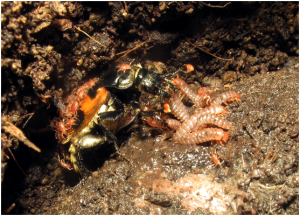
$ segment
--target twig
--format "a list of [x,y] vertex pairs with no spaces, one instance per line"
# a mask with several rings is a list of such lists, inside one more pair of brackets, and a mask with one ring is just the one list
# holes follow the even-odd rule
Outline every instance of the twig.
[[[153,41],[152,39],[151,41],[147,41],[143,42],[132,49],[127,51],[126,52],[125,54],[120,57],[120,58],[115,61],[115,62],[119,61],[119,60],[127,55],[131,52],[142,46],[143,44],[148,43]],[[116,55],[124,53],[125,52],[123,52],[116,54]]]
[[278,157],[279,156],[275,155],[271,158],[270,163],[270,164],[276,161]]
[[126,11],[128,11],[126,1],[123,1],[124,5],[125,12]]
[[[26,114],[20,117],[20,118],[16,123],[16,125],[19,125],[23,119],[27,116],[31,116],[26,120],[26,122],[31,118],[34,113],[28,113],[30,114]],[[24,128],[24,124],[22,127]]]
[[102,46],[105,47],[105,46],[95,39],[82,30],[78,27],[74,26],[74,28],[83,33],[91,39],[93,40]]
[[276,188],[280,188],[284,186],[286,184],[271,186],[265,186],[259,183],[258,184],[259,186],[265,189],[270,190],[275,190]]
[[128,52],[128,50],[124,51],[123,51],[119,53],[118,53],[114,55],[120,55],[124,53]]
[[5,132],[9,133],[15,137],[29,147],[33,149],[38,152],[41,152],[41,150],[30,141],[27,138],[21,130],[12,123],[7,120],[7,117],[3,116],[2,115],[1,123],[2,125],[1,130],[2,128]]
[[9,208],[4,211],[6,214],[10,213],[11,210],[15,207],[15,203],[13,203]]
[[231,61],[235,59],[225,59],[214,55],[205,50],[198,46],[189,41],[189,40],[190,39],[186,38],[189,43],[195,47],[208,54],[216,58],[227,61]]
[[223,6],[217,6],[219,5],[215,6],[211,5],[212,4],[207,4],[203,2],[201,3],[209,7],[216,8],[223,8],[232,3],[230,2],[227,3]]
[[264,160],[263,164],[272,156],[273,152],[273,148],[271,146],[271,149],[268,153],[265,159]]
[[244,163],[243,154],[242,152],[242,161],[243,169],[245,167]]
[[24,128],[29,120],[31,119],[34,113],[30,113],[30,116],[29,117],[23,125],[22,128]]

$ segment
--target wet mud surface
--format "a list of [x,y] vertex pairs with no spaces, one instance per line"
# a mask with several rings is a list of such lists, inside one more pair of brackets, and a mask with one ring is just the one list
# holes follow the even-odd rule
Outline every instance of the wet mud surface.
[[[1,173],[3,178],[1,188],[1,214],[295,214],[299,214],[299,37],[298,2],[248,3],[231,3],[222,8],[215,8],[200,2],[145,2],[79,3],[32,2],[24,3],[2,2],[1,58],[1,115],[22,130],[29,140],[41,149],[39,153],[25,146],[22,141],[5,130],[1,130]],[[113,154],[115,150],[109,145],[105,146],[90,176],[82,180],[74,170],[66,170],[59,164],[57,156],[61,150],[54,132],[49,125],[51,120],[58,116],[55,91],[62,91],[65,98],[75,88],[113,67],[117,68],[124,63],[139,63],[146,68],[156,68],[156,72],[174,78],[178,75],[194,88],[200,85],[220,88],[224,91],[233,90],[241,94],[241,101],[231,103],[226,107],[228,112],[225,119],[234,126],[229,132],[229,140],[224,146],[208,143],[197,145],[179,145],[169,140],[161,141],[162,129],[151,127],[139,117],[133,124],[116,134],[121,153],[130,163]],[[150,104],[161,111],[160,97],[133,89],[120,90],[108,89],[113,91],[127,103],[129,95],[141,106]],[[192,73],[175,72],[179,69],[186,70],[185,64],[192,64],[195,69]],[[212,160],[212,154],[217,154],[221,163],[216,167]],[[77,30],[74,26],[81,29],[96,39],[98,43]],[[136,48],[121,59],[118,53]],[[8,149],[12,151],[24,174],[13,159]],[[186,97],[182,99],[185,105],[192,106]],[[218,57],[211,56],[193,45],[197,46]]]

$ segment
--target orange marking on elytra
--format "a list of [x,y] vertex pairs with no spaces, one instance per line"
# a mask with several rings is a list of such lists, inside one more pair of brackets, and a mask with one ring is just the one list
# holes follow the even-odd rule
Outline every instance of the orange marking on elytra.
[[89,112],[90,112],[96,107],[98,107],[97,104],[103,104],[107,100],[108,94],[107,90],[103,87],[102,87],[98,89],[95,98],[92,99],[88,96],[87,96],[82,100],[84,101],[80,104],[81,110],[86,116]]

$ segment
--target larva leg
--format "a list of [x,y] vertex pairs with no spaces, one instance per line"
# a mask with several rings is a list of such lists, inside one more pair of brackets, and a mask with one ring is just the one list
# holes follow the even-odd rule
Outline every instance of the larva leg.
[[224,92],[218,95],[212,99],[212,103],[210,104],[214,105],[218,105],[217,104],[221,105],[223,103],[225,104],[229,102],[236,101],[240,101],[240,96],[237,92],[233,91],[226,91],[228,92]]
[[212,96],[213,92],[214,94],[214,89],[212,89],[208,87],[200,87],[198,90],[198,94],[204,101],[206,105],[207,105],[211,104]]

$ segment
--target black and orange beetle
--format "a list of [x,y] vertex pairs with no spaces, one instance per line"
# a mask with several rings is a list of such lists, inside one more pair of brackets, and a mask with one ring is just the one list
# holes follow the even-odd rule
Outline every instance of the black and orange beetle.
[[106,143],[113,143],[116,150],[120,155],[117,143],[117,139],[114,134],[132,122],[136,116],[135,112],[131,105],[123,105],[121,101],[104,87],[95,88],[97,79],[91,79],[83,85],[76,89],[66,98],[65,102],[59,101],[64,104],[59,110],[59,118],[55,118],[52,123],[56,132],[56,137],[61,145],[69,147],[68,148],[70,155],[63,155],[63,159],[68,160],[73,164],[74,170],[80,173],[83,178],[91,172],[85,167],[81,152],[85,149],[92,149]]
[[[106,143],[113,143],[115,149],[121,157],[122,156],[119,152],[117,142],[116,133],[123,128],[133,122],[136,117],[137,112],[132,105],[125,105],[112,93],[106,89],[106,87],[119,89],[122,91],[136,86],[139,91],[145,91],[149,93],[159,95],[166,98],[170,97],[167,88],[173,88],[173,85],[171,84],[160,75],[148,70],[144,69],[139,65],[122,68],[122,74],[117,71],[112,71],[104,72],[102,77],[91,79],[78,88],[74,89],[66,99],[62,101],[61,94],[57,92],[55,103],[58,109],[59,117],[53,119],[51,125],[56,132],[56,137],[60,144],[62,149],[68,148],[70,155],[65,154],[66,150],[62,151],[63,161],[70,161],[73,165],[74,170],[80,173],[83,178],[91,172],[86,167],[82,156],[82,152],[87,149],[97,148]],[[116,77],[111,75],[116,73]]]

